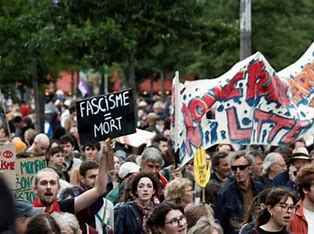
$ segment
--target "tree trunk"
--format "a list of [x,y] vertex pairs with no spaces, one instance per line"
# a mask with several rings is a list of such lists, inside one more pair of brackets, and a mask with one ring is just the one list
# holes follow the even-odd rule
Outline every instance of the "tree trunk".
[[137,89],[135,81],[136,78],[135,73],[135,52],[131,52],[130,56],[129,54],[128,65],[128,86],[133,89],[134,100],[136,100],[137,96]]
[[35,103],[35,130],[42,133],[44,132],[44,111],[45,113],[44,106],[44,102],[45,98],[43,94],[43,91],[40,85],[39,78],[39,65],[37,59],[33,59],[33,84]]

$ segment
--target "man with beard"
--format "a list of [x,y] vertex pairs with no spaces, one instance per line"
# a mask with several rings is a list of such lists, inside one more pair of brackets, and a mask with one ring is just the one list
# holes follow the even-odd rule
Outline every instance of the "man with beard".
[[254,196],[260,193],[264,188],[262,183],[254,181],[251,177],[254,163],[254,159],[252,155],[247,154],[243,151],[236,151],[238,152],[230,153],[231,169],[235,178],[229,183],[222,188],[218,196],[217,201],[215,205],[215,216],[219,221],[224,230],[224,233],[232,234],[237,233],[236,229],[240,228],[240,225],[243,221],[244,215],[248,210],[250,205],[253,200]]
[[37,195],[33,203],[34,207],[45,207],[45,212],[49,213],[62,211],[63,212],[75,213],[89,206],[105,193],[106,189],[106,185],[108,180],[107,176],[108,172],[107,165],[107,160],[106,155],[109,154],[110,145],[110,141],[106,141],[106,146],[102,150],[104,151],[100,159],[99,176],[93,188],[83,193],[77,197],[68,199],[63,201],[57,201],[57,195],[60,189],[59,178],[58,174],[53,169],[49,168],[43,169],[36,173],[34,180],[33,190]]
[[[91,214],[89,219],[88,224],[94,228],[100,233],[106,233],[110,230],[113,230],[114,225],[113,210],[113,205],[110,201],[103,197],[99,197],[90,207],[90,212]],[[80,180],[80,184],[83,190],[87,191],[95,187],[99,172],[99,164],[94,160],[86,160],[82,162],[79,168]]]

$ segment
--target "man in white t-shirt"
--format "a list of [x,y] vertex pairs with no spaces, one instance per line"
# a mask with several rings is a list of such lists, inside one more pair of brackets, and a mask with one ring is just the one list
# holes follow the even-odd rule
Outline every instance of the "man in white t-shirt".
[[314,233],[314,168],[313,163],[304,167],[298,172],[296,177],[295,182],[298,188],[298,190],[301,196],[301,200],[297,203],[297,209],[290,222],[289,227],[289,231],[292,233],[300,233],[304,234],[308,233],[309,234]]

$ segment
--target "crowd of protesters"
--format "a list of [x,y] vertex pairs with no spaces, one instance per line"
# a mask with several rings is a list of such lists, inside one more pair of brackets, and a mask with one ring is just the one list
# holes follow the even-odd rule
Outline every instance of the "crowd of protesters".
[[[169,100],[163,101],[158,95],[151,99],[140,97],[137,101],[137,128],[156,133],[151,142],[145,142],[139,147],[133,147],[113,139],[98,143],[80,145],[76,119],[75,101],[59,92],[47,101],[45,109],[45,132],[35,132],[34,127],[33,109],[31,105],[23,104],[9,107],[7,114],[11,135],[0,126],[0,141],[14,143],[17,153],[16,158],[28,158],[45,156],[48,167],[39,171],[34,177],[33,188],[36,197],[33,203],[22,199],[12,200],[0,178],[0,233],[151,233],[231,234],[236,233],[314,233],[314,164],[312,160],[313,152],[302,138],[289,147],[281,147],[252,145],[248,146],[238,146],[226,143],[218,144],[206,150],[206,158],[211,166],[211,177],[202,194],[193,177],[193,160],[181,167],[177,163],[170,137],[170,129]],[[107,158],[113,153],[113,168],[109,170]],[[3,215],[3,210],[9,211]]]

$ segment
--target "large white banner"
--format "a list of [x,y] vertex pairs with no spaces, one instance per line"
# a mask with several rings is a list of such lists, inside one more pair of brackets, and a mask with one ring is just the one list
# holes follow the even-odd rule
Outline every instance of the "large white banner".
[[172,123],[172,134],[176,149],[180,149],[181,155],[181,160],[183,164],[191,158],[199,147],[207,148],[215,144],[225,142],[244,145],[251,144],[278,145],[289,145],[299,138],[314,133],[314,42],[303,56],[295,63],[280,72],[276,73],[261,53],[257,53],[233,66],[227,73],[215,79],[193,81],[180,84],[178,72],[173,80],[172,101],[173,106]]

